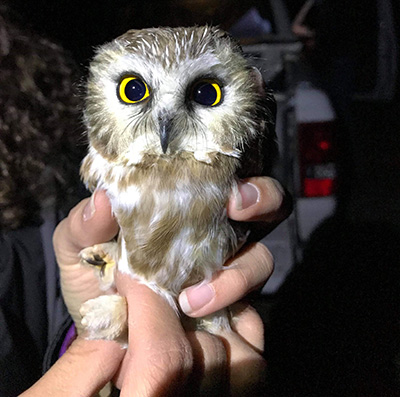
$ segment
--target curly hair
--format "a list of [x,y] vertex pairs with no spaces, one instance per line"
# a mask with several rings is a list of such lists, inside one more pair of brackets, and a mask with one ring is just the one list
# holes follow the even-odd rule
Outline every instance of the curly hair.
[[79,183],[79,164],[83,154],[83,146],[80,141],[82,130],[80,118],[80,99],[74,92],[74,83],[77,77],[75,65],[72,60],[61,47],[39,36],[19,28],[9,20],[9,14],[6,8],[0,6],[0,199],[0,229],[13,229],[39,221],[40,208],[59,199],[64,203],[72,202],[77,194]]

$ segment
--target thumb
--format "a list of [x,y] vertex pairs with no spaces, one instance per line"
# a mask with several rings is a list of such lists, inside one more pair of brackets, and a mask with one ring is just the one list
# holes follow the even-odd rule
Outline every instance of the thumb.
[[280,222],[290,214],[291,208],[290,196],[277,181],[269,177],[253,177],[239,181],[237,191],[231,196],[227,207],[228,217],[237,221],[252,221],[275,222]]
[[122,380],[121,396],[177,395],[179,390],[184,384],[191,371],[193,359],[191,347],[177,315],[165,299],[144,285],[139,283],[127,275],[117,274],[117,287],[119,292],[126,297],[128,304],[129,338],[129,348],[119,375]]

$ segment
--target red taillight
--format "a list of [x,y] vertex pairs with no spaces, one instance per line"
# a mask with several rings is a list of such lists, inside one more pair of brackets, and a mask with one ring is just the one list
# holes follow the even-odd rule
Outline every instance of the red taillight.
[[333,179],[317,179],[305,178],[304,183],[304,197],[311,197],[328,196],[333,193],[334,183]]
[[331,146],[331,142],[324,140],[320,142],[319,143],[319,148],[324,151],[329,150]]
[[303,123],[298,125],[299,152],[299,160],[301,184],[301,194],[306,197],[328,196],[334,194],[336,176],[335,153],[333,140],[334,132],[334,122],[311,122],[309,123]]

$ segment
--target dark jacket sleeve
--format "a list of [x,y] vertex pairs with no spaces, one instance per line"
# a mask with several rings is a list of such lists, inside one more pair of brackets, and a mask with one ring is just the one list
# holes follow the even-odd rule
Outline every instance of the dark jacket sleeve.
[[42,370],[42,361],[47,345],[48,323],[47,314],[45,265],[40,230],[38,226],[33,226],[14,231],[0,232],[0,371],[0,396],[11,396],[16,395],[27,388],[41,376]]

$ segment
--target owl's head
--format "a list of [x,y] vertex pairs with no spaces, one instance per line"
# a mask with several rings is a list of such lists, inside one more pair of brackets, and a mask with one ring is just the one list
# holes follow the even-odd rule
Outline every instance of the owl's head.
[[216,27],[164,28],[129,31],[115,40],[99,48],[91,65],[87,88],[87,99],[85,117],[90,143],[103,157],[121,164],[139,164],[145,156],[168,157],[189,151],[200,161],[211,162],[215,153],[238,157],[245,146],[264,132],[268,109],[263,108],[265,93],[260,73],[249,65],[242,55],[240,47],[224,32],[217,28]]

